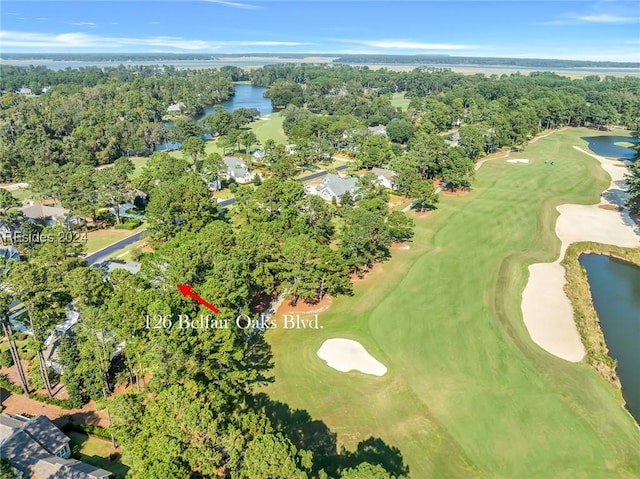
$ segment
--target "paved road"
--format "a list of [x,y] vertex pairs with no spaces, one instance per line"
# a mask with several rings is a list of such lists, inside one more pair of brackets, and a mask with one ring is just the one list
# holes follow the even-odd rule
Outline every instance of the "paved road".
[[[295,180],[303,183],[311,181],[325,176],[328,174],[326,170],[321,170],[300,178],[298,178]],[[230,198],[225,200],[218,202],[218,206],[222,208],[231,205],[236,202],[235,198]],[[349,165],[342,165],[335,168],[336,171],[341,171],[347,169]]]
[[85,259],[89,265],[92,265],[104,261],[108,257],[112,255],[116,252],[140,240],[146,229],[145,229],[107,246],[97,251],[87,255]]
[[[90,254],[85,257],[86,261],[90,265],[102,262],[108,257],[132,244],[140,239],[142,235],[146,230],[143,230],[128,237],[111,244],[100,250]],[[327,171],[321,170],[295,180],[303,183],[327,176]],[[217,203],[220,208],[224,208],[236,202],[235,198],[229,198]],[[348,168],[349,165],[342,165],[335,168],[338,171],[342,171]]]

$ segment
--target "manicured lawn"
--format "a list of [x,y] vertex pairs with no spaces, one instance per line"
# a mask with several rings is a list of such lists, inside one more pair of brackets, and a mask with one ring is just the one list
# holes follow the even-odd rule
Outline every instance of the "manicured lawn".
[[277,143],[287,143],[288,141],[286,136],[282,128],[284,117],[281,113],[277,112],[269,115],[267,119],[261,120],[257,120],[251,123],[249,127],[255,134],[260,142],[263,143],[268,139],[272,139]]
[[28,188],[19,188],[21,189],[14,190],[10,192],[14,197],[22,202],[28,200],[34,200],[38,198],[38,195],[30,189]]
[[[529,263],[555,260],[560,244],[554,232],[558,203],[595,203],[610,180],[595,160],[572,149],[572,145],[588,148],[581,136],[594,136],[592,130],[566,130],[542,139],[517,155],[531,160],[529,164],[509,164],[503,158],[487,162],[478,172],[473,192],[461,197],[442,197],[437,211],[416,220],[416,235],[409,251],[393,251],[393,258],[382,265],[383,273],[356,284],[354,297],[337,297],[329,311],[318,314],[324,330],[268,330],[267,337],[274,351],[275,381],[266,388],[272,398],[309,412],[312,418],[324,422],[337,436],[338,445],[354,451],[358,443],[372,436],[381,438],[389,447],[397,447],[413,478],[485,477],[490,478],[631,478],[640,476],[640,431],[623,407],[621,394],[603,381],[585,363],[571,364],[548,354],[532,342],[522,321],[521,300]],[[334,336],[356,339],[389,369],[384,377],[334,371],[315,355],[323,341]],[[554,158],[554,167],[543,162]]]
[[233,198],[234,194],[227,188],[224,189],[219,191],[218,191],[211,193],[218,199],[226,199]]
[[147,226],[144,224],[133,230],[117,230],[113,228],[93,231],[87,233],[87,241],[86,245],[88,253],[94,252],[111,244],[119,240],[127,237],[145,228]]
[[109,257],[109,259],[113,259],[125,261],[133,261],[134,259],[132,254],[134,250],[141,248],[147,244],[148,244],[148,239],[142,239],[136,242],[135,242],[128,246],[124,249],[118,251]]
[[73,457],[81,461],[112,472],[114,476],[122,478],[127,474],[129,467],[120,461],[108,461],[111,450],[111,443],[105,440],[74,431],[72,431],[67,434],[71,438],[70,445],[73,452]]
[[405,93],[401,92],[400,93],[396,93],[392,94],[391,102],[392,106],[402,108],[403,111],[406,111],[410,102],[410,99],[406,98],[405,97]]
[[132,178],[138,177],[141,173],[143,167],[146,163],[148,161],[148,157],[132,157],[130,158],[133,163],[135,167],[135,169],[131,176],[132,176]]

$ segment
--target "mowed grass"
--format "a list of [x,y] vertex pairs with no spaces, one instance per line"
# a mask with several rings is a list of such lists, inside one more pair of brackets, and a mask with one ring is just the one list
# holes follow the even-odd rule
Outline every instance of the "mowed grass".
[[71,440],[69,445],[74,451],[74,457],[81,461],[106,470],[111,472],[118,478],[124,478],[130,467],[119,460],[113,461],[108,460],[111,450],[111,443],[107,440],[77,432],[73,431],[68,433]]
[[391,99],[391,105],[396,108],[400,107],[404,111],[406,111],[408,107],[411,100],[409,98],[405,98],[405,96],[404,92],[399,92],[401,93],[393,93]]
[[[278,143],[287,143],[287,138],[282,127],[284,121],[284,117],[281,113],[277,112],[271,114],[267,117],[255,121],[249,124],[246,128],[254,132],[259,142],[263,145],[266,140],[271,139]],[[217,140],[207,140],[205,146],[205,154],[215,153],[224,155],[223,149],[219,147]],[[178,158],[182,157],[182,150],[176,150],[169,153]],[[253,145],[254,150],[257,145]],[[244,153],[245,150],[240,151]]]
[[141,226],[133,230],[117,230],[113,228],[91,231],[87,233],[87,237],[86,248],[88,254],[99,250],[111,244],[134,234],[145,228],[147,224],[143,223]]
[[279,112],[274,112],[264,119],[257,120],[249,124],[249,128],[254,132],[259,142],[263,144],[266,140],[271,139],[278,143],[287,143],[288,141],[283,129],[284,115]]
[[[549,355],[531,341],[522,320],[520,305],[529,263],[555,260],[561,244],[554,234],[558,203],[595,203],[610,180],[594,159],[571,148],[575,145],[588,148],[581,136],[593,136],[593,130],[560,131],[527,147],[518,157],[530,159],[530,164],[508,164],[505,159],[490,160],[478,171],[473,193],[459,197],[442,197],[438,211],[416,220],[416,235],[409,251],[393,251],[393,258],[382,265],[383,272],[356,284],[354,297],[338,297],[329,311],[319,314],[323,330],[270,330],[266,336],[274,351],[275,382],[266,389],[272,398],[307,411],[338,434],[338,445],[353,451],[359,442],[373,436],[400,450],[413,478],[487,477],[492,478],[640,478],[640,431],[623,407],[621,393],[605,383],[585,364],[572,364]],[[342,373],[331,369],[315,355],[323,341],[336,336],[359,340],[370,353],[388,367],[388,373],[380,378],[354,372]],[[543,163],[550,158],[556,161],[553,165]]]

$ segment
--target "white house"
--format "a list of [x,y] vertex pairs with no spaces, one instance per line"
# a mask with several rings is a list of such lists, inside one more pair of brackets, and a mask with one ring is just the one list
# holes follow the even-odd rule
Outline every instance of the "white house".
[[30,95],[32,94],[32,90],[30,88],[24,87],[19,88],[21,89],[16,90],[16,93],[20,95]]
[[11,243],[15,235],[16,228],[14,224],[4,221],[0,221],[0,244]]
[[179,113],[185,106],[186,105],[182,102],[179,102],[168,105],[167,112],[172,113]]
[[377,178],[379,183],[386,188],[391,189],[395,189],[395,182],[394,180],[397,175],[396,173],[390,170],[386,169],[375,167],[371,170],[373,174],[375,174]]
[[322,183],[315,188],[315,193],[311,190],[309,191],[313,194],[317,194],[318,195],[327,201],[331,201],[335,198],[338,203],[344,194],[349,193],[355,200],[358,179],[355,177],[343,177],[333,174],[327,174]]
[[460,137],[460,133],[456,131],[449,135],[447,139],[444,140],[446,144],[450,147],[454,147],[459,146]]
[[243,159],[237,157],[231,156],[226,156],[222,159],[226,166],[226,170],[224,174],[227,179],[235,179],[236,182],[242,184],[251,182],[253,178],[248,168]]
[[377,135],[387,135],[387,130],[386,126],[382,125],[375,125],[377,126],[372,126],[368,127],[368,129],[372,134]]

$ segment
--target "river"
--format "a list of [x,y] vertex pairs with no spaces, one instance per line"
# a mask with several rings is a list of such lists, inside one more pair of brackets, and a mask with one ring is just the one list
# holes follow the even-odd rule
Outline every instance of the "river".
[[622,392],[628,409],[640,425],[640,267],[608,256],[595,254],[582,254],[579,259],[581,265],[586,269],[594,306],[598,315],[610,356],[618,362],[616,370],[622,385]]

